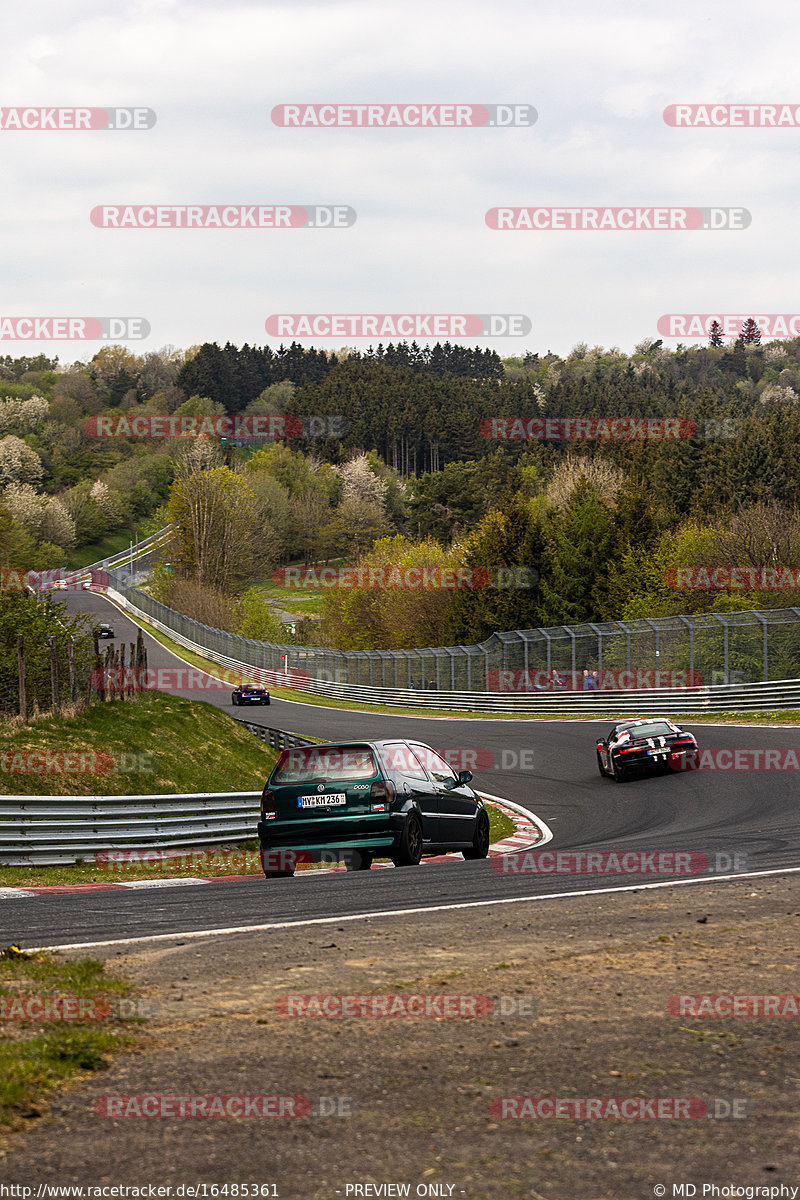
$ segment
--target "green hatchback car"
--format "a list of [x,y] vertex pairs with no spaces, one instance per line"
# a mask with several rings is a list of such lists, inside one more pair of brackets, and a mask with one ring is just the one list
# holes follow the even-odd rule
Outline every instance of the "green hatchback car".
[[441,755],[427,745],[415,741],[394,739],[381,741],[340,743],[284,749],[264,788],[258,830],[263,868],[267,877],[293,875],[297,862],[344,861],[349,871],[369,869],[375,856],[390,857],[396,866],[418,865],[423,856],[461,850],[465,858],[485,858],[489,851],[490,825],[484,802],[469,785],[473,774],[465,769],[456,774]]

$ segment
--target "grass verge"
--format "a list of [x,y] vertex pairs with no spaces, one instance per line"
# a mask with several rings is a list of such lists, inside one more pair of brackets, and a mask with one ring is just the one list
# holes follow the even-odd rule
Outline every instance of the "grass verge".
[[145,692],[131,700],[117,700],[95,704],[73,716],[46,716],[33,725],[17,727],[3,736],[0,758],[0,794],[52,795],[122,795],[241,791],[260,791],[276,760],[276,753],[239,724],[210,704],[155,692]]
[[84,545],[72,551],[67,557],[67,568],[76,570],[95,562],[128,551],[131,543],[137,540],[136,531],[128,529],[121,529],[94,543]]
[[[133,1044],[130,1027],[142,1018],[120,1015],[127,1010],[136,1011],[136,1003],[118,1004],[132,990],[128,982],[106,975],[104,965],[96,960],[62,960],[51,955],[21,953],[12,947],[0,953],[0,1002],[4,1017],[0,1050],[0,1136],[23,1128],[28,1121],[44,1114],[50,1093],[74,1078],[81,1078],[108,1066],[107,1054]],[[55,1014],[55,1020],[27,1015],[49,1011],[43,1003],[51,1000],[50,1014]],[[88,1002],[83,1006],[64,1004],[64,998],[79,998]],[[83,1019],[63,1019],[63,1014],[74,1010],[83,1014]]]

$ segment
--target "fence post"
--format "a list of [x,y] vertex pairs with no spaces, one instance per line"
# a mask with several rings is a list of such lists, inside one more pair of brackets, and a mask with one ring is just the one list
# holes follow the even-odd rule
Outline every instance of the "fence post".
[[147,653],[141,629],[138,629],[137,636],[136,671],[137,690],[141,691],[145,685],[146,681],[147,663]]
[[[99,640],[96,631],[93,636],[94,652],[94,669],[93,673],[95,677],[98,697],[101,702],[105,702],[105,677],[104,668],[99,649]],[[90,674],[89,688],[87,694],[89,698],[91,694],[92,678]]]
[[20,716],[23,722],[27,722],[28,716],[26,686],[26,671],[24,653],[24,638],[22,634],[19,634],[17,640],[18,669],[19,689],[19,698]]
[[57,715],[60,713],[59,673],[58,668],[58,654],[56,637],[52,634],[48,640],[50,648],[50,665],[52,706]]
[[74,641],[70,640],[68,644],[68,660],[69,682],[70,700],[74,703],[77,699],[77,690],[75,666],[74,647]]

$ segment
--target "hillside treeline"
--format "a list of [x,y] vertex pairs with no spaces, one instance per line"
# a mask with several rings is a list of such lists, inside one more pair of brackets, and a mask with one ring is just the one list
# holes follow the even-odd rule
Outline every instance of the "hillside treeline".
[[[242,613],[241,597],[283,562],[317,563],[344,556],[357,562],[430,555],[483,567],[525,565],[537,580],[535,587],[456,594],[424,617],[411,600],[392,614],[372,595],[359,604],[339,593],[326,597],[322,641],[378,643],[438,630],[440,641],[473,641],[496,629],[709,609],[794,605],[798,596],[785,592],[679,591],[664,581],[673,567],[706,563],[759,565],[800,562],[797,510],[800,506],[800,338],[792,341],[667,349],[646,340],[631,354],[578,344],[566,358],[548,354],[503,359],[481,348],[401,345],[360,352],[283,347],[279,350],[209,346],[135,354],[120,346],[104,347],[88,362],[64,367],[45,357],[0,358],[0,566],[50,567],[116,529],[145,532],[171,518],[185,531],[176,571],[184,580],[235,598],[234,619],[272,636],[273,623],[259,606]],[[85,431],[87,417],[196,413],[334,415],[346,421],[344,437],[298,438],[266,448],[209,441],[194,460],[185,440],[95,439]],[[660,440],[498,440],[485,436],[493,418],[670,418],[694,435]],[[213,502],[224,538],[225,557],[203,542],[190,507]]]

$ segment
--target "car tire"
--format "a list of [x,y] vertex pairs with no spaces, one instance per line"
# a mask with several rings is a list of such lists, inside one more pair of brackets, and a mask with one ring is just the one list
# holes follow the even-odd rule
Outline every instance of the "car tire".
[[348,852],[344,857],[346,872],[357,871],[365,871],[371,869],[373,860],[373,851],[356,851]]
[[612,777],[615,783],[620,784],[626,782],[626,772],[618,767],[613,755],[613,753],[610,757]]
[[472,846],[462,852],[465,859],[470,860],[487,858],[490,844],[490,824],[488,814],[482,809],[478,814],[473,839]]
[[419,865],[422,856],[423,844],[422,826],[419,818],[415,812],[409,812],[405,820],[397,849],[391,856],[395,867]]
[[271,702],[270,699],[271,698],[268,698],[262,702],[263,704],[269,706]]
[[607,777],[607,772],[605,767],[603,763],[602,757],[599,751],[597,751],[597,762],[600,775],[604,778]]
[[[262,846],[260,853],[260,857],[262,868],[266,879],[287,878],[294,877],[296,863],[289,856],[289,851],[285,856],[283,852],[272,850],[266,852]],[[278,853],[277,865],[278,869],[267,869],[267,864],[264,859],[268,853],[273,854]],[[268,865],[272,867],[272,861]]]
[[232,693],[231,702],[233,706],[237,706],[238,704],[238,700],[236,695]]

